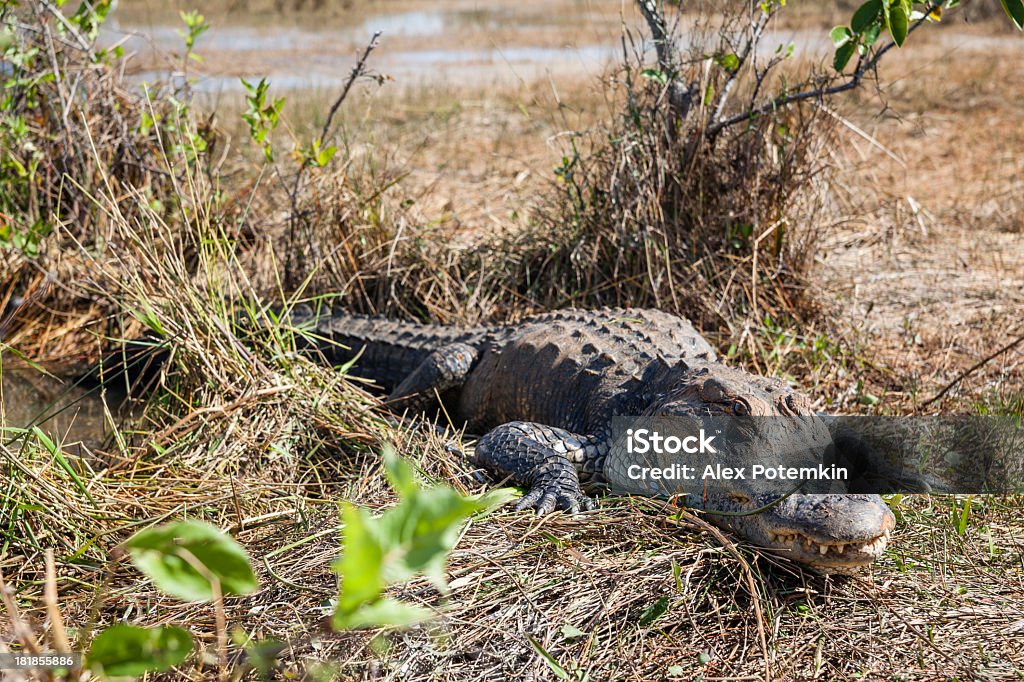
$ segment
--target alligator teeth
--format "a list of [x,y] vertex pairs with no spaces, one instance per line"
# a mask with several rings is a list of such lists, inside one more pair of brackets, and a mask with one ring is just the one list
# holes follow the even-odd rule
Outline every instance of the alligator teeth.
[[772,533],[769,537],[772,543],[778,545],[789,545],[799,548],[802,544],[804,551],[822,556],[827,555],[830,551],[837,555],[843,555],[847,548],[853,553],[879,554],[886,546],[891,535],[889,530],[870,541],[860,543],[856,542],[838,543],[830,544],[817,542],[801,534]]
[[[787,533],[772,533],[770,536],[770,541],[774,544],[779,544],[794,545],[800,543],[800,536],[795,533],[785,534]],[[806,546],[809,541],[805,538],[802,540]]]

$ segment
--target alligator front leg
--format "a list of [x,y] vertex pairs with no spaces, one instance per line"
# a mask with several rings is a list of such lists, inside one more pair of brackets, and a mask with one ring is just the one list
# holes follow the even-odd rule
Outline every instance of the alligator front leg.
[[390,393],[386,401],[390,409],[396,413],[405,411],[424,412],[429,408],[437,405],[437,397],[450,389],[461,387],[478,356],[477,348],[464,343],[454,343],[433,352],[403,381]]
[[476,462],[498,476],[511,478],[514,483],[527,487],[529,492],[516,504],[516,511],[532,507],[539,516],[561,508],[573,513],[596,508],[596,503],[582,492],[580,481],[580,473],[586,477],[598,471],[606,451],[604,440],[598,437],[580,436],[565,430],[531,422],[509,422],[494,429],[485,435],[476,446]]

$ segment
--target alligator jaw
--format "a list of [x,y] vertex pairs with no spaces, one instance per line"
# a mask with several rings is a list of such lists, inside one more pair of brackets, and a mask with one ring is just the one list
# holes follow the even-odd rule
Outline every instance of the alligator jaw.
[[881,556],[891,537],[891,530],[887,528],[878,535],[865,541],[829,542],[819,542],[800,532],[770,532],[768,549],[774,552],[828,572],[836,572],[845,569],[854,569],[869,565]]
[[[710,515],[709,520],[729,528],[755,546],[763,548],[824,573],[847,573],[868,566],[880,557],[888,544],[896,519],[880,496],[864,494],[794,494],[780,499],[772,506],[757,513],[726,516]],[[748,500],[745,506],[754,511],[770,497],[757,500]]]

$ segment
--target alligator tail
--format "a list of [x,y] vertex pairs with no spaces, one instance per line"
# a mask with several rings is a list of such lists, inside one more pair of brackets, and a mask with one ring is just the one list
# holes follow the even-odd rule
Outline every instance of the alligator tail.
[[400,321],[376,316],[358,315],[331,309],[325,306],[315,310],[307,306],[297,306],[282,318],[300,332],[296,345],[301,349],[318,353],[329,363],[336,366],[355,361],[349,371],[353,375],[373,380],[386,392],[390,392],[408,376],[434,351],[456,343],[479,346],[490,331],[486,328],[461,328]]

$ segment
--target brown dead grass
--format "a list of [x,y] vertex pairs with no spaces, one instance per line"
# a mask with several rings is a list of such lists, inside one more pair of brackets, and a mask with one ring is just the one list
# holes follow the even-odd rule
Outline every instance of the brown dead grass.
[[[132,469],[100,472],[90,479],[96,506],[64,491],[69,483],[57,469],[37,470],[41,498],[51,489],[50,508],[93,520],[91,526],[105,535],[74,564],[63,567],[58,581],[65,621],[78,627],[103,625],[117,614],[140,624],[173,623],[191,627],[208,650],[214,647],[213,611],[206,605],[182,605],[158,595],[124,562],[107,564],[104,549],[147,520],[186,512],[228,529],[254,556],[262,587],[257,594],[228,601],[228,622],[256,638],[273,637],[289,643],[282,657],[284,669],[299,674],[317,661],[327,662],[337,680],[397,675],[413,680],[558,679],[553,667],[536,653],[541,646],[572,679],[617,680],[682,679],[865,679],[880,680],[1013,679],[1024,639],[1024,566],[1016,516],[1020,501],[1010,498],[977,500],[965,535],[957,535],[948,520],[949,502],[938,498],[904,499],[893,549],[867,574],[842,579],[817,576],[743,547],[737,555],[690,518],[651,500],[608,500],[599,511],[572,518],[558,515],[540,520],[506,511],[473,521],[450,560],[451,593],[443,597],[425,581],[414,581],[394,592],[403,599],[438,609],[437,621],[405,632],[331,634],[322,627],[338,585],[330,566],[338,551],[335,499],[349,499],[372,508],[384,508],[392,499],[374,457],[343,462],[287,460],[257,470],[203,457],[197,449],[168,467],[136,461]],[[397,445],[430,476],[471,492],[483,489],[469,466],[444,453],[443,441],[396,433]],[[15,575],[24,615],[46,637],[41,604],[43,561],[37,554],[0,564],[6,576]],[[70,595],[106,580],[102,605]],[[36,539],[61,551],[66,528],[59,524]],[[755,593],[748,591],[747,571],[754,577]],[[664,599],[664,613],[651,611]],[[769,650],[759,646],[762,631]]]
[[[888,111],[870,103],[847,109],[851,120],[891,153],[892,157],[855,135],[835,155],[846,172],[836,188],[842,228],[835,231],[822,271],[837,312],[839,334],[849,333],[859,347],[871,349],[875,370],[867,373],[873,391],[894,411],[914,409],[962,371],[1024,332],[1019,322],[1024,316],[1024,236],[1020,226],[1022,136],[1017,102],[1024,91],[1024,82],[1009,55],[1024,55],[1024,46],[977,34],[948,32],[929,36],[906,55],[897,55],[881,72]],[[963,410],[996,394],[1007,398],[1024,390],[1024,357],[1018,349],[994,359],[955,388],[941,405],[946,409]],[[1001,59],[986,58],[996,51],[1009,50]]]

